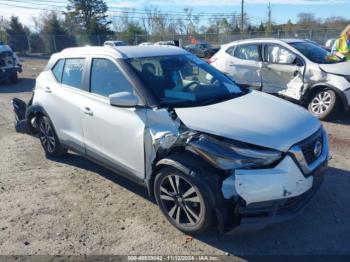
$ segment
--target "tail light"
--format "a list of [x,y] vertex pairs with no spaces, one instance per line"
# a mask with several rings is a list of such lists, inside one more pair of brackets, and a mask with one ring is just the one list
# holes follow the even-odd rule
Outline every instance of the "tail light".
[[215,63],[213,62],[217,61],[218,58],[214,57],[213,57],[209,59],[208,62],[210,64]]

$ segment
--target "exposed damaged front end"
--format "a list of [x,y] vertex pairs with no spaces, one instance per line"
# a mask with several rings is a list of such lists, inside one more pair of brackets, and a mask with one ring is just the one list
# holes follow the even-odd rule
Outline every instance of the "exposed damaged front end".
[[22,72],[22,65],[19,63],[18,58],[12,51],[9,47],[5,46],[0,46],[0,82],[14,82],[18,79],[13,76],[17,76],[17,72]]
[[[238,170],[232,171],[232,175],[223,181],[222,191],[225,199],[234,199],[236,205],[234,213],[240,217],[239,230],[261,229],[270,224],[281,222],[294,217],[307,205],[322,184],[329,157],[329,152],[327,136],[325,130],[321,129],[306,140],[292,147],[287,153],[281,162],[274,167],[269,169],[243,170]],[[321,147],[317,153],[318,157],[310,156],[314,154],[313,149]]]
[[[258,146],[195,130],[187,126],[177,114],[175,110],[160,112],[156,110],[149,113],[148,120],[149,125],[145,132],[146,140],[145,148],[153,148],[149,152],[146,151],[147,175],[149,179],[157,169],[158,165],[171,165],[185,173],[195,172],[206,173],[209,178],[208,183],[219,224],[219,229],[224,232],[232,232],[261,229],[270,224],[282,221],[294,217],[310,200],[322,184],[324,171],[328,161],[329,155],[328,141],[326,131],[321,127],[313,134],[306,139],[298,142],[285,151],[276,150],[262,146]],[[165,118],[160,118],[160,113]]]

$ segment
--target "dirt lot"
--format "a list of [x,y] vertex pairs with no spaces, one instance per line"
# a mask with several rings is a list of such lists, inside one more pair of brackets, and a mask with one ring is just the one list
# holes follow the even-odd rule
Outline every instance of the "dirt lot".
[[45,64],[46,60],[32,59],[24,59],[24,72],[21,76],[21,81],[16,85],[0,85],[0,234],[0,254],[171,254],[214,254],[221,255],[228,253],[241,258],[251,255],[270,254],[350,254],[350,117],[344,117],[333,123],[324,123],[330,135],[333,157],[324,183],[320,191],[309,206],[295,219],[289,222],[271,227],[265,230],[242,235],[227,236],[212,232],[186,242],[186,236],[171,226],[162,216],[156,205],[148,199],[144,189],[88,161],[77,155],[71,154],[59,160],[46,159],[38,139],[14,131],[12,110],[10,104],[11,98],[15,96],[24,99],[29,99],[35,77]]

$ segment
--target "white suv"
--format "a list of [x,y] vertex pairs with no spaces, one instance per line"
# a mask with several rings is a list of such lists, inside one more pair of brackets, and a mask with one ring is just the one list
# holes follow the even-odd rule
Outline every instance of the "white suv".
[[178,229],[191,234],[202,232],[215,223],[221,231],[225,232],[235,228],[261,228],[272,222],[280,221],[296,214],[310,199],[320,186],[328,159],[328,145],[326,133],[319,121],[301,107],[267,94],[238,87],[232,80],[205,62],[184,50],[174,47],[143,46],[139,47],[91,47],[68,49],[52,56],[47,66],[37,79],[33,99],[26,111],[26,118],[31,130],[37,132],[46,154],[55,157],[64,155],[68,149],[75,151],[98,163],[147,187],[150,195],[154,196],[165,217]]
[[277,95],[299,102],[307,107],[312,114],[320,119],[328,119],[335,115],[339,109],[350,110],[350,63],[341,58],[331,54],[324,48],[314,43],[307,40],[291,39],[250,39],[230,43],[222,47],[219,52],[214,55],[209,62],[218,69],[233,78],[237,84],[249,86],[250,88]]

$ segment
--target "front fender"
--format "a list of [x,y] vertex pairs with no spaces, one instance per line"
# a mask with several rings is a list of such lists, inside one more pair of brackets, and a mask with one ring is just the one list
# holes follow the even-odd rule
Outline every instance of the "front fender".
[[169,155],[158,161],[150,180],[146,181],[147,187],[150,195],[153,197],[154,180],[160,169],[165,167],[170,166],[180,171],[189,176],[193,176],[198,177],[202,187],[205,189],[205,193],[210,200],[218,223],[218,230],[224,233],[234,225],[232,224],[237,222],[234,216],[234,210],[235,204],[230,200],[224,199],[221,189],[222,182],[225,178],[225,174],[221,170],[217,170],[198,156],[188,151],[181,152]]

